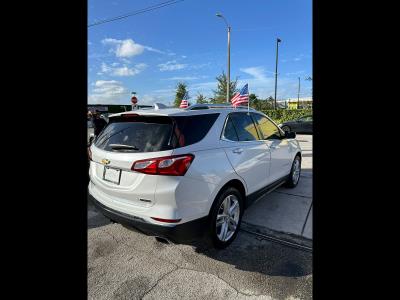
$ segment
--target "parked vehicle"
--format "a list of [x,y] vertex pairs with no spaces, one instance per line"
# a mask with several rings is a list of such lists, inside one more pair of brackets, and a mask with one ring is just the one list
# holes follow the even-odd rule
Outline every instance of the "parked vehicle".
[[301,166],[301,150],[294,133],[285,133],[266,115],[253,109],[228,107],[207,105],[196,105],[185,109],[165,109],[139,110],[115,114],[110,116],[108,125],[89,148],[90,166],[89,173],[90,177],[89,190],[93,202],[102,213],[113,221],[131,225],[148,234],[164,238],[174,242],[186,242],[202,236],[207,238],[216,248],[224,248],[234,240],[238,232],[244,210],[264,193],[284,184],[288,187],[295,187],[299,182]]
[[281,124],[279,124],[280,128],[286,132],[307,133],[312,133],[313,131],[313,120],[312,115],[308,115],[310,116],[304,116],[295,120],[285,122]]

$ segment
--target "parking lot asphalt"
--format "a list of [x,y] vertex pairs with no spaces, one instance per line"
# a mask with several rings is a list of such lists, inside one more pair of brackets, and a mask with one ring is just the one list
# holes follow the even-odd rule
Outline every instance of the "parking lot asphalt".
[[227,249],[219,250],[205,248],[201,243],[189,245],[175,245],[158,242],[155,238],[142,234],[118,224],[110,224],[88,230],[88,299],[256,299],[311,299],[312,281],[312,254],[270,242],[244,232],[240,232],[237,238]]
[[[89,201],[88,206],[88,299],[271,299],[312,299],[312,253],[293,248],[274,242],[241,229],[236,239],[226,250],[207,249],[201,241],[188,245],[180,244],[167,244],[119,224],[113,224],[98,212]],[[299,186],[294,189],[279,188],[273,192],[263,197],[246,211],[244,221],[249,223],[250,227],[270,228],[279,232],[299,232],[301,223],[304,237],[311,237],[312,201],[311,189],[312,167],[312,136],[297,135],[303,150],[302,173]],[[251,219],[252,210],[265,212]],[[304,215],[306,206],[310,210],[308,217]]]

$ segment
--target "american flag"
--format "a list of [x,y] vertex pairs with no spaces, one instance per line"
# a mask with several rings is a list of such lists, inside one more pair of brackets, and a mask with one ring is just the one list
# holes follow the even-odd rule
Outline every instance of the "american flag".
[[189,106],[188,103],[189,96],[188,92],[186,92],[182,99],[180,106],[180,108],[187,108]]
[[248,84],[245,84],[243,88],[239,91],[241,92],[236,93],[231,100],[232,105],[235,107],[239,105],[244,103],[248,103],[249,99],[248,86]]

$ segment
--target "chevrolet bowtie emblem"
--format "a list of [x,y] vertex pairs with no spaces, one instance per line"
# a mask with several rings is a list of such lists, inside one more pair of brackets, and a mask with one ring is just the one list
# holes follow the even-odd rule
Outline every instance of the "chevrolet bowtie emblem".
[[102,159],[101,162],[102,164],[106,165],[110,163],[110,160],[106,159]]

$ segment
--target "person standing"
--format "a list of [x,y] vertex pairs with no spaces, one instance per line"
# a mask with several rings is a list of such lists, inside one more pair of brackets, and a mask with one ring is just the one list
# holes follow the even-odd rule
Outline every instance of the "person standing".
[[96,111],[96,112],[93,119],[94,133],[95,137],[97,137],[103,129],[107,124],[107,123],[104,118],[100,118],[100,115],[98,111]]

